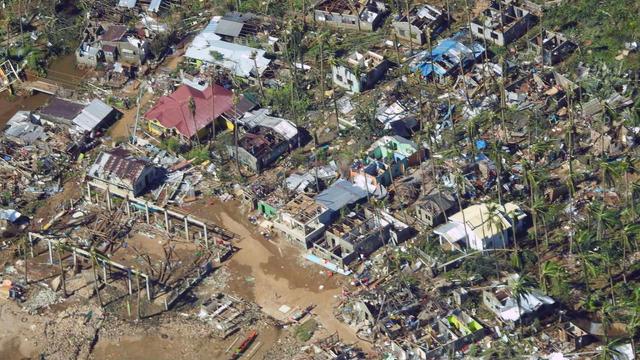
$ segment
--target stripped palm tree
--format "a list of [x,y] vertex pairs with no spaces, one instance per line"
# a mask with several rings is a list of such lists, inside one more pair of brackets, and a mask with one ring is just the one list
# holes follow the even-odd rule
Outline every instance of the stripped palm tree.
[[511,285],[511,291],[516,301],[518,308],[518,319],[520,330],[520,334],[521,338],[524,338],[523,324],[522,313],[522,301],[529,295],[530,295],[535,288],[535,282],[530,278],[526,275],[520,275],[515,279]]

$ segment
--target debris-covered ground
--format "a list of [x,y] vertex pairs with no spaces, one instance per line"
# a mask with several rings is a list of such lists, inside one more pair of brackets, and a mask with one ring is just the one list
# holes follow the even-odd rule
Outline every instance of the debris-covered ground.
[[0,355],[0,359],[420,359],[636,359],[640,321],[640,258],[638,148],[640,141],[640,2],[633,0],[428,0],[212,1],[190,0],[84,0],[80,1],[6,0],[0,4],[0,177]]

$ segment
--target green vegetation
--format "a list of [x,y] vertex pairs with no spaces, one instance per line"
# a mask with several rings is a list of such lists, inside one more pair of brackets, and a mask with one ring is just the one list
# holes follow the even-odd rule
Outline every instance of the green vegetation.
[[318,327],[316,320],[310,319],[299,325],[295,329],[295,335],[298,340],[305,342],[311,339]]
[[[640,3],[636,0],[604,0],[596,2],[589,0],[564,1],[560,6],[552,7],[546,11],[543,21],[544,27],[553,30],[561,31],[571,38],[578,39],[581,47],[578,58],[591,63],[598,62],[615,63],[614,57],[624,48],[624,42],[639,41],[640,27]],[[625,61],[625,66],[636,68],[640,68],[640,60],[636,54],[628,57]]]
[[192,164],[197,165],[210,160],[210,154],[209,149],[205,146],[198,146],[191,149],[191,150],[184,154],[184,157],[188,160],[194,160]]

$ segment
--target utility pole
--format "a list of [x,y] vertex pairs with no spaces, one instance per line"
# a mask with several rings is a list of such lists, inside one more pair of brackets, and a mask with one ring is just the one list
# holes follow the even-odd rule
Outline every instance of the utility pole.
[[143,81],[140,87],[137,98],[136,102],[137,106],[136,115],[133,132],[130,140],[131,144],[136,144],[137,142],[137,136],[136,136],[139,119],[140,113],[141,100],[142,94],[144,90],[146,87],[146,82]]

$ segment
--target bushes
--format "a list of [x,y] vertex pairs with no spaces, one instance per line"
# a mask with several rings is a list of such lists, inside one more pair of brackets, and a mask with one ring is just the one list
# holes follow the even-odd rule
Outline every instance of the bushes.
[[187,152],[184,156],[187,160],[192,160],[193,158],[193,165],[197,165],[210,160],[210,155],[209,151],[207,147],[194,147],[194,148]]
[[310,319],[295,328],[295,335],[298,340],[305,342],[311,339],[315,331],[317,330],[318,326],[317,322],[314,319]]

